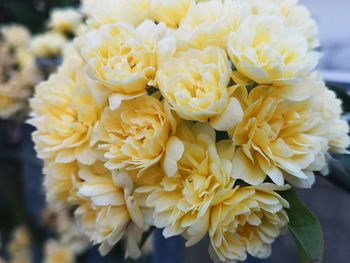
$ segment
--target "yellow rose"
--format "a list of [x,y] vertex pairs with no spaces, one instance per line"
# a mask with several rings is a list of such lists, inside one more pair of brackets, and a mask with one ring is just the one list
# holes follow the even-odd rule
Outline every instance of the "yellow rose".
[[74,263],[76,262],[74,253],[70,247],[64,244],[54,240],[48,240],[45,245],[44,252],[44,262],[47,263]]
[[249,16],[244,21],[237,32],[232,32],[229,37],[227,47],[230,57],[234,65],[241,74],[260,84],[273,84],[290,83],[297,79],[308,75],[313,68],[317,65],[319,57],[319,53],[309,50],[307,40],[299,33],[292,29],[285,26],[281,20],[275,17],[267,16]]
[[163,104],[156,99],[150,96],[141,96],[132,100],[124,101],[118,109],[113,111],[106,107],[101,118],[101,135],[99,148],[105,152],[104,156],[107,160],[105,166],[111,170],[116,169],[126,169],[131,170],[135,169],[143,171],[155,164],[159,162],[165,150],[166,143],[171,132],[175,128],[174,120],[172,121],[167,109],[164,108]]
[[44,184],[48,201],[54,204],[61,206],[69,203],[72,198],[74,194],[74,184],[78,175],[79,168],[77,163],[62,164],[53,162],[48,163],[44,163],[44,167],[43,172],[45,175],[44,180]]
[[175,111],[184,119],[205,122],[209,119],[213,127],[220,130],[227,130],[235,125],[240,121],[242,113],[239,103],[235,98],[229,98],[228,86],[231,72],[230,65],[224,50],[216,47],[209,47],[202,51],[191,49],[185,52],[180,52],[161,66],[157,74],[157,80],[161,93]]
[[92,149],[95,142],[93,135],[96,127],[100,112],[99,108],[97,107],[80,71],[74,65],[66,66],[64,64],[59,73],[51,76],[48,81],[40,83],[36,89],[36,95],[31,101],[31,106],[34,112],[34,117],[30,121],[38,130],[33,133],[33,139],[36,144],[36,149],[40,158],[61,163],[69,163],[77,160],[84,164],[90,164],[94,163],[97,157],[96,152]]
[[288,187],[278,187],[272,184],[265,183],[255,187],[241,187],[237,186],[232,189],[228,189],[222,192],[222,199],[218,200],[211,210],[210,217],[210,225],[209,234],[211,242],[210,253],[215,262],[229,262],[244,261],[248,253],[253,256],[259,258],[266,258],[270,256],[271,252],[271,245],[277,237],[287,229],[288,219],[287,214],[283,208],[289,208],[289,204],[275,191],[288,189]]
[[38,57],[44,57],[57,56],[61,54],[62,50],[67,43],[68,41],[62,34],[54,32],[49,32],[38,35],[33,37],[30,44],[30,49],[33,54]]
[[328,139],[324,136],[320,136],[315,130],[322,121],[320,115],[314,108],[315,102],[313,97],[304,101],[294,102],[276,95],[273,91],[274,87],[264,86],[258,86],[247,95],[242,88],[238,97],[244,109],[244,116],[242,122],[233,129],[231,131],[233,141],[237,148],[233,161],[233,166],[236,167],[233,177],[241,179],[252,185],[258,185],[262,183],[267,175],[276,185],[284,185],[284,178],[291,184],[296,185],[298,181],[302,181],[305,186],[309,186],[313,183],[314,179],[313,171],[321,171],[326,165],[325,157],[328,147]]
[[53,29],[55,31],[63,33],[68,32],[76,32],[79,27],[83,22],[83,16],[78,10],[71,8],[66,8],[62,9],[53,9],[50,14],[49,27]]
[[[120,23],[104,26],[98,30],[92,30],[88,32],[82,50],[82,54],[87,64],[86,68],[86,72],[92,85],[96,95],[96,99],[99,103],[103,103],[108,97],[111,109],[118,108],[122,100],[132,99],[138,96],[146,94],[146,89],[148,85],[155,86],[154,80],[158,64],[162,58],[166,53],[171,52],[171,48],[167,48],[169,44],[166,37],[167,31],[165,25],[161,23],[157,25],[148,20],[136,28],[126,23]],[[164,49],[161,45],[165,45]]]
[[126,22],[136,26],[140,24],[149,17],[149,4],[150,0],[105,0],[95,1],[83,0],[83,11],[87,14],[88,18],[87,22],[90,27],[94,28],[98,28],[104,25],[117,23],[120,22]]
[[110,172],[102,165],[104,164],[99,162],[91,166],[82,167],[79,172],[79,177],[82,181],[77,184],[77,195],[82,198],[80,205],[74,213],[78,221],[82,226],[85,232],[94,244],[100,244],[100,251],[103,255],[107,254],[110,250],[124,235],[130,222],[133,222],[142,229],[144,222],[143,214],[133,196],[133,182],[130,176],[125,172]]
[[335,93],[327,88],[325,84],[317,73],[315,73],[309,78],[313,80],[313,85],[317,87],[317,93],[315,93],[313,97],[314,103],[314,110],[320,114],[322,121],[314,128],[313,132],[325,137],[328,139],[329,150],[334,153],[344,154],[347,153],[347,149],[350,145],[349,128],[347,121],[341,119],[342,111],[342,104],[341,100],[337,98]]
[[287,25],[292,28],[296,30],[306,38],[309,44],[309,47],[312,49],[319,46],[318,35],[318,30],[316,22],[312,19],[308,10],[304,6],[298,5],[298,1],[296,0],[248,0],[252,7],[252,14],[261,15],[272,15],[277,16],[284,20]]
[[194,2],[193,0],[172,0],[168,1],[156,0],[150,0],[150,14],[151,18],[157,22],[163,22],[168,26],[172,28],[177,28],[185,16],[189,8]]
[[234,182],[230,177],[231,171],[233,167],[231,161],[234,149],[230,141],[221,141],[216,145],[215,131],[208,124],[196,123],[191,127],[184,123],[181,123],[177,130],[176,136],[171,137],[168,142],[166,154],[162,164],[165,175],[159,184],[142,187],[136,190],[136,192],[149,192],[146,202],[147,206],[154,209],[153,215],[155,227],[164,228],[163,235],[167,237],[173,236],[181,234],[188,240],[186,244],[188,246],[195,244],[205,236],[210,226],[210,208],[216,197],[219,191],[225,187],[231,188]]
[[186,15],[179,28],[175,33],[178,40],[190,42],[194,47],[202,49],[211,46],[217,46],[222,48],[226,48],[227,38],[230,32],[237,30],[242,21],[249,13],[249,6],[244,1],[228,0],[220,1],[222,0],[216,0],[212,1],[204,1],[191,5]]

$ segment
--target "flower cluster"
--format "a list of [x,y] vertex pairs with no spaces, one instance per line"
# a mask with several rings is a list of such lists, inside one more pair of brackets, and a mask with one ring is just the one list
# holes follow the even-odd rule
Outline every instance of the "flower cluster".
[[263,259],[271,254],[271,243],[285,230],[288,223],[287,209],[289,204],[279,193],[292,187],[310,187],[314,181],[314,172],[327,173],[326,155],[330,152],[345,153],[350,142],[347,123],[341,119],[341,104],[333,92],[328,89],[314,70],[320,55],[314,48],[318,46],[317,28],[309,13],[294,0],[211,0],[205,1],[183,0],[164,1],[154,0],[104,0],[100,2],[85,1],[83,7],[88,17],[87,22],[88,30],[76,40],[66,53],[61,67],[49,80],[38,85],[31,103],[33,111],[31,122],[37,129],[33,135],[38,155],[45,163],[45,183],[48,199],[53,202],[74,207],[76,219],[94,244],[101,244],[100,252],[105,255],[120,239],[127,238],[127,256],[137,258],[140,254],[137,244],[143,231],[152,225],[162,229],[165,237],[183,235],[189,247],[209,235],[211,242],[210,249],[213,259],[224,262],[244,261],[248,254]]
[[33,88],[40,80],[40,73],[36,65],[35,60],[29,50],[29,44],[31,36],[28,30],[23,26],[14,24],[14,25],[1,26],[0,45],[0,119],[6,119],[10,118],[17,119],[22,119],[25,115],[28,109],[28,99],[32,94]]

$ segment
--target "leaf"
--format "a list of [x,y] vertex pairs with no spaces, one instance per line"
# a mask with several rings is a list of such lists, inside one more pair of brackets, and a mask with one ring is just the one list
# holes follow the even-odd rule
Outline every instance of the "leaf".
[[321,261],[323,256],[324,242],[320,223],[316,216],[309,210],[299,198],[296,193],[293,189],[280,193],[290,204],[290,209],[287,209],[287,213],[289,217],[289,229],[293,236],[296,241],[300,257],[302,263],[309,263],[312,261]]

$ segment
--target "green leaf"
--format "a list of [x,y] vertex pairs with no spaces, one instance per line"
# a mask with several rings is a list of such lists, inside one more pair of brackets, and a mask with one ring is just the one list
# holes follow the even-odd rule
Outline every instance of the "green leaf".
[[296,241],[301,260],[302,263],[309,263],[312,261],[321,261],[323,256],[323,252],[324,244],[322,232],[320,223],[316,216],[309,210],[299,198],[295,191],[291,189],[280,194],[289,202],[290,208],[286,210],[289,217],[289,229],[293,236]]

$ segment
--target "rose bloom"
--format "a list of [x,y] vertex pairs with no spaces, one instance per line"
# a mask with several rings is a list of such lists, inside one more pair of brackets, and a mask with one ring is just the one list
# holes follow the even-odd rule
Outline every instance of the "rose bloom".
[[79,166],[76,162],[68,163],[63,163],[50,162],[48,163],[44,163],[44,167],[43,172],[45,174],[44,181],[44,185],[46,192],[46,196],[48,201],[60,207],[65,205],[71,203],[74,192],[74,185],[77,180],[78,176]]
[[75,212],[75,216],[83,229],[85,234],[90,237],[91,241],[95,244],[100,244],[100,252],[104,255],[108,253],[111,249],[124,235],[130,222],[134,222],[138,227],[142,228],[144,224],[143,214],[133,196],[132,197],[134,187],[132,179],[126,172],[111,172],[105,168],[102,162],[98,162],[91,166],[86,166],[81,168],[79,172],[79,177],[81,181],[76,185],[77,189],[77,196],[81,197],[80,205]]
[[287,190],[288,186],[281,187],[271,184],[266,183],[255,187],[241,187],[237,186],[232,189],[227,189],[221,193],[221,197],[212,208],[210,214],[210,225],[209,234],[211,242],[210,249],[211,256],[215,262],[233,262],[246,260],[247,253],[258,258],[266,258],[270,256],[271,252],[271,245],[278,236],[287,230],[288,218],[287,214],[284,208],[289,208],[288,202],[281,197],[276,191]]
[[76,32],[81,24],[83,23],[83,16],[78,10],[71,8],[66,8],[62,9],[53,9],[50,14],[49,27],[53,29],[55,31],[63,33],[68,32]]
[[315,73],[310,78],[317,91],[313,97],[314,105],[314,110],[320,114],[322,121],[314,128],[313,132],[325,137],[328,139],[329,151],[333,153],[343,154],[347,153],[347,149],[350,145],[349,130],[349,126],[346,120],[341,120],[342,110],[342,101],[336,97],[336,94],[331,90],[326,87],[319,74]]
[[[155,86],[154,80],[158,64],[163,57],[172,50],[168,46],[169,42],[165,39],[167,32],[165,24],[158,24],[158,25],[148,20],[136,28],[126,23],[120,23],[104,26],[97,30],[92,30],[88,32],[82,50],[82,54],[86,62],[86,72],[95,92],[97,102],[102,103],[108,98],[111,109],[118,108],[122,100],[132,99],[138,96],[146,94],[146,89],[148,85]],[[162,49],[162,43],[166,46]]]
[[319,57],[319,53],[314,51],[310,51],[307,40],[299,33],[291,28],[287,27],[280,18],[268,16],[249,16],[244,21],[237,32],[232,32],[229,37],[227,47],[230,57],[234,65],[241,74],[260,84],[273,84],[290,83],[300,78],[308,75],[313,68],[317,65]]
[[[36,145],[35,147],[39,157],[48,161],[54,161],[58,163],[69,163],[77,160],[84,164],[90,164],[94,163],[97,157],[93,147],[95,142],[93,136],[97,121],[99,118],[100,110],[96,105],[92,96],[87,86],[80,70],[79,60],[69,60],[62,66],[57,74],[52,75],[48,81],[40,83],[36,88],[36,93],[34,97],[31,101],[31,106],[33,110],[33,117],[29,122],[38,129],[33,134],[33,139]],[[75,65],[70,63],[75,61]]]
[[311,49],[319,46],[318,35],[318,29],[315,20],[311,18],[309,11],[303,6],[299,5],[297,0],[258,0],[248,0],[252,7],[252,13],[258,15],[272,15],[277,16],[284,20],[289,27],[293,28],[303,35],[307,40]]
[[183,41],[188,42],[195,47],[201,49],[211,46],[217,46],[222,48],[226,48],[227,38],[230,32],[237,30],[242,21],[250,12],[249,6],[244,1],[234,0],[215,0],[211,1],[205,1],[191,5],[185,17],[181,23],[179,28],[174,32],[179,42]]
[[205,236],[210,226],[210,207],[215,200],[219,191],[225,187],[232,188],[232,180],[230,177],[232,166],[231,160],[234,149],[230,141],[221,141],[216,145],[215,130],[207,124],[199,123],[192,125],[185,123],[181,123],[177,129],[176,135],[170,138],[167,145],[167,151],[162,164],[165,175],[159,184],[152,185],[139,188],[135,191],[143,193],[149,193],[145,203],[149,207],[154,209],[153,215],[155,227],[164,228],[163,235],[167,237],[173,236],[181,234],[188,240],[186,244],[188,246],[195,244]]
[[150,96],[141,96],[132,100],[124,101],[118,109],[113,111],[107,107],[101,116],[100,135],[100,143],[99,148],[105,152],[104,156],[107,160],[106,167],[110,169],[127,169],[143,171],[155,164],[158,164],[164,152],[169,135],[176,125],[174,120],[172,121],[169,111],[157,99]]
[[217,47],[209,47],[202,51],[191,49],[185,52],[180,52],[161,66],[157,74],[157,81],[161,92],[164,97],[171,106],[183,119],[203,122],[207,122],[210,118],[211,125],[218,130],[227,130],[237,124],[241,119],[242,111],[236,98],[229,98],[229,91],[228,86],[230,78],[231,69],[225,51]]
[[325,155],[328,149],[328,141],[326,137],[320,135],[316,130],[322,122],[320,115],[314,108],[315,104],[313,97],[304,101],[298,102],[294,102],[274,94],[273,87],[265,86],[258,86],[247,95],[245,87],[235,93],[239,99],[244,110],[244,116],[242,122],[229,132],[232,134],[232,139],[237,148],[233,161],[234,171],[234,177],[239,178],[252,185],[258,185],[262,183],[267,176],[277,185],[284,185],[284,179],[295,186],[299,181],[305,182],[302,184],[309,187],[313,183],[314,179],[313,171],[322,171],[326,166]]
[[150,0],[107,0],[95,1],[83,0],[83,12],[87,13],[88,19],[87,23],[90,27],[94,28],[98,28],[105,25],[110,24],[121,22],[125,22],[137,26],[142,23],[145,19],[149,18],[149,4]]
[[60,55],[64,47],[67,43],[67,39],[61,34],[56,32],[53,32],[49,31],[49,32],[41,34],[38,35],[33,37],[30,44],[30,49],[33,54],[37,57],[47,57],[56,56]]
[[168,1],[156,0],[150,0],[150,17],[157,22],[163,22],[168,26],[172,28],[177,28],[186,15],[188,10],[193,3],[194,5],[194,0],[172,0]]
[[20,47],[26,47],[28,44],[30,40],[31,35],[28,29],[22,25],[12,24],[13,25],[4,26],[1,28],[1,32],[5,42],[10,45],[17,48]]

